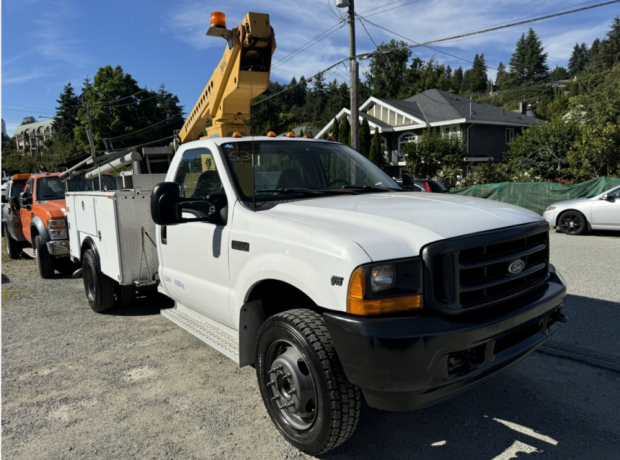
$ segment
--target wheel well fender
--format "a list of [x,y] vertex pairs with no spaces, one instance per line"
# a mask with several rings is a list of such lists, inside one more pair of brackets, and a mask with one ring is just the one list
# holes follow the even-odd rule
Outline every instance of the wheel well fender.
[[239,367],[255,364],[255,356],[256,342],[260,328],[266,319],[278,313],[295,308],[304,308],[319,312],[323,311],[307,295],[294,286],[282,281],[272,279],[261,281],[253,286],[247,298],[247,302],[241,307],[239,319]]
[[44,242],[50,241],[49,234],[45,225],[42,219],[38,217],[34,217],[31,223],[31,237],[34,245],[34,236],[38,235],[42,238]]
[[92,238],[90,237],[91,236],[87,237],[83,240],[80,252],[80,256],[83,261],[84,255],[84,254],[87,250],[92,249],[95,254],[95,256],[99,261],[100,259],[99,254],[97,246]]

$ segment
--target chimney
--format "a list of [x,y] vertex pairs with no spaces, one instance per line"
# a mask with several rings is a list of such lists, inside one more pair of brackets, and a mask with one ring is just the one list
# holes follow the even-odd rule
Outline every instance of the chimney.
[[526,102],[520,102],[519,105],[519,110],[520,114],[525,115],[527,114],[527,106]]

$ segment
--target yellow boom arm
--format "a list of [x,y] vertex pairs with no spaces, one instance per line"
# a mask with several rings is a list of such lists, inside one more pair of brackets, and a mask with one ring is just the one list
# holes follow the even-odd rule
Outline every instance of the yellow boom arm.
[[208,137],[226,137],[237,131],[243,133],[248,128],[244,123],[244,119],[251,118],[251,100],[268,89],[271,64],[271,58],[276,47],[275,34],[270,24],[268,15],[250,12],[236,29],[228,30],[223,23],[223,13],[213,13],[212,18],[217,14],[221,22],[210,27],[207,35],[224,37],[228,40],[228,45],[220,62],[188,117],[179,134],[180,142],[183,143],[197,139],[210,119],[213,125],[207,129]]

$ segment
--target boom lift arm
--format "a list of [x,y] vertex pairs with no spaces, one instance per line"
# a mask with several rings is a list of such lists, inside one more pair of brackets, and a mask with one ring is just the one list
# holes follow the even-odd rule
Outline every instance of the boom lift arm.
[[241,24],[235,29],[226,29],[224,13],[214,12],[211,16],[211,26],[206,35],[223,37],[229,42],[223,56],[188,117],[179,134],[180,144],[197,139],[209,120],[212,120],[212,126],[206,129],[208,137],[230,137],[236,130],[242,133],[246,128],[243,121],[251,116],[251,100],[268,89],[272,55],[276,48],[275,35],[267,14],[249,12]]

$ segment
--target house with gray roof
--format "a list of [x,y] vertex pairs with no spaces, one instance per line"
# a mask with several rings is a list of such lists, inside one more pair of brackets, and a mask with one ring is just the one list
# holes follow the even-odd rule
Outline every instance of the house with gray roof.
[[[364,117],[368,120],[372,134],[377,128],[381,136],[388,163],[388,174],[399,177],[406,163],[400,150],[405,143],[414,142],[422,136],[425,129],[437,127],[445,136],[462,138],[464,145],[463,160],[465,169],[472,164],[491,161],[498,162],[503,161],[503,153],[508,150],[508,143],[526,127],[544,122],[526,114],[524,109],[520,114],[502,108],[474,101],[472,99],[436,89],[431,89],[404,100],[390,100],[371,97],[359,107],[360,123]],[[319,138],[331,132],[333,119],[315,136]],[[340,122],[344,116],[350,117],[350,110],[342,109],[335,118]]]
[[53,119],[49,119],[47,120],[23,124],[18,127],[15,132],[14,137],[16,141],[17,150],[24,154],[33,155],[40,155],[42,150],[44,141],[53,136]]

